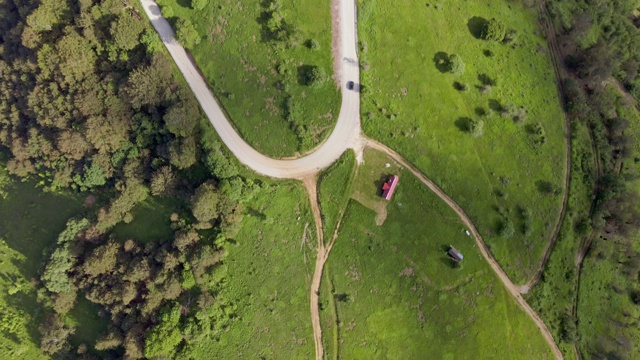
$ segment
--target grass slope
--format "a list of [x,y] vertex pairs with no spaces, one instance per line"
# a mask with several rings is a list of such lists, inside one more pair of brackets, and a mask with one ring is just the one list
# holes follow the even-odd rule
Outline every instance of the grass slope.
[[[330,78],[321,86],[308,86],[300,83],[299,72],[303,66],[319,66],[328,76],[332,73],[331,46],[331,23],[329,0],[318,2],[286,0],[280,1],[285,20],[295,28],[295,34],[290,41],[275,46],[267,40],[265,28],[262,24],[269,1],[251,0],[241,2],[230,0],[210,0],[202,11],[192,10],[188,0],[164,0],[157,3],[170,7],[175,15],[170,21],[180,18],[191,19],[203,40],[191,52],[214,92],[245,140],[259,151],[274,157],[290,156],[310,149],[319,144],[332,130],[338,115],[340,100],[338,92]],[[315,40],[319,46],[312,50],[307,44],[307,40]]]
[[[359,0],[359,35],[361,46],[363,94],[362,112],[364,133],[394,148],[423,171],[449,194],[466,210],[489,244],[495,256],[515,282],[523,282],[532,276],[559,213],[561,195],[544,195],[540,190],[547,181],[554,189],[563,185],[564,151],[563,118],[553,72],[545,41],[538,29],[536,13],[517,2],[502,0],[454,1],[420,4],[407,0],[388,2],[372,0]],[[497,17],[519,35],[512,45],[504,45],[479,39],[474,36],[480,17],[486,20]],[[436,61],[440,56],[459,54],[466,66],[466,72],[460,76],[442,72]],[[526,122],[522,125],[501,116],[500,108],[508,104],[526,108]],[[476,139],[463,130],[469,119],[481,119],[484,123],[484,135]],[[497,236],[500,227],[507,219],[515,225],[515,234],[508,239]],[[546,142],[542,145],[536,144],[535,124],[540,124],[546,134]],[[525,237],[522,208],[531,212],[531,229]],[[479,89],[487,77],[495,82],[490,91],[484,94]],[[460,91],[453,87],[456,81],[467,85],[468,91]]]
[[355,170],[355,156],[353,151],[349,150],[342,155],[340,159],[322,173],[319,178],[318,187],[320,207],[325,237],[325,241],[330,239],[333,235],[342,210],[344,209],[350,196],[352,180]]
[[[227,283],[222,287],[220,296],[233,305],[237,317],[221,336],[220,342],[201,345],[199,359],[283,358],[288,359],[312,358],[314,351],[309,311],[309,297],[308,290],[315,260],[315,233],[313,220],[305,191],[299,184],[288,183],[276,186],[268,185],[252,201],[241,230],[235,239],[236,245],[227,245],[228,254],[225,261]],[[301,247],[302,234],[306,224],[309,224],[307,243]]]
[[79,212],[82,206],[82,201],[79,197],[43,193],[30,182],[16,182],[11,189],[8,198],[0,201],[0,273],[0,342],[0,347],[3,358],[24,359],[34,359],[45,358],[40,352],[38,326],[45,309],[36,301],[36,291],[30,280],[36,278],[43,260],[43,254],[49,246],[54,244],[60,231],[64,229],[67,220]]
[[[419,358],[450,359],[504,358],[517,359],[541,359],[550,357],[549,349],[532,321],[520,310],[476,249],[474,241],[464,234],[464,227],[456,215],[425,186],[407,172],[396,168],[390,160],[380,154],[369,151],[365,153],[365,165],[358,170],[356,184],[370,184],[360,190],[374,202],[377,196],[375,182],[388,172],[400,174],[400,182],[393,199],[386,205],[387,216],[382,227],[375,224],[376,214],[355,200],[350,201],[338,238],[326,267],[325,285],[322,289],[321,296],[324,324],[333,316],[332,304],[337,308],[338,328],[325,327],[326,343],[337,345],[338,349],[330,348],[328,352],[346,359],[415,359]],[[456,246],[466,258],[460,267],[453,267],[445,252],[448,244]],[[336,330],[339,341],[330,340]]]

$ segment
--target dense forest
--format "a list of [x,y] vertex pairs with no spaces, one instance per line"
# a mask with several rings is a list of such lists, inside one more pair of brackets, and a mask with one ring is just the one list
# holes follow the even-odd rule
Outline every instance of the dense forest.
[[[560,54],[569,75],[562,84],[567,110],[574,127],[587,126],[596,156],[594,166],[583,164],[583,169],[593,169],[583,173],[584,181],[593,187],[593,200],[590,211],[591,217],[578,223],[576,231],[586,238],[592,233],[587,255],[597,263],[607,264],[602,269],[615,269],[616,274],[606,275],[620,280],[608,284],[607,292],[628,295],[630,305],[619,308],[610,304],[611,296],[600,300],[604,303],[590,304],[595,308],[607,309],[607,323],[597,338],[582,339],[585,346],[584,358],[633,358],[634,349],[629,332],[637,333],[636,310],[629,307],[639,305],[640,250],[636,241],[640,220],[638,209],[638,165],[640,158],[629,119],[617,112],[618,94],[633,107],[640,98],[640,35],[636,0],[591,1],[587,0],[553,0],[546,6],[555,21]],[[581,335],[574,332],[575,326],[571,332],[565,326],[564,337],[575,343]],[[592,289],[580,289],[587,292]]]
[[[132,0],[41,0],[0,0],[0,147],[5,156],[8,174],[24,179],[35,179],[45,191],[70,191],[83,193],[91,203],[96,202],[82,217],[71,219],[46,257],[38,284],[38,299],[49,309],[40,326],[43,353],[76,358],[120,358],[189,357],[190,351],[201,341],[215,338],[233,316],[233,307],[216,297],[223,276],[215,270],[225,255],[223,246],[235,233],[244,213],[242,204],[260,184],[240,176],[235,165],[227,160],[219,144],[201,141],[200,122],[202,118],[198,105],[188,89],[175,74],[171,59],[162,53],[162,43]],[[117,223],[133,221],[132,210],[152,196],[170,198],[181,204],[171,216],[172,237],[142,243],[136,239],[118,240],[110,231]],[[75,329],[65,317],[80,295],[99,305],[104,316],[110,319],[109,329],[95,343],[72,346],[68,340]]]

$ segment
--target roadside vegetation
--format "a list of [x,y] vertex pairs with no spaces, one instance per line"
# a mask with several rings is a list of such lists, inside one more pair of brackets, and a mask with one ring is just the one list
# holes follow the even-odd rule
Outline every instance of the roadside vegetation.
[[[365,152],[365,160],[356,177],[356,184],[362,183],[361,194],[373,202],[379,200],[378,181],[389,173],[399,174],[400,182],[393,199],[385,204],[387,215],[382,225],[376,225],[377,213],[357,200],[350,200],[337,241],[327,264],[320,295],[323,321],[331,326],[324,329],[325,345],[336,358],[420,358],[426,356],[433,358],[507,358],[520,359],[543,358],[550,355],[548,347],[534,324],[518,307],[477,250],[474,241],[464,233],[464,227],[453,211],[407,171],[397,168],[390,159],[380,153],[369,150]],[[463,262],[456,266],[446,255],[450,243],[465,255]]]
[[308,151],[321,143],[332,131],[338,116],[340,101],[339,93],[331,77],[333,73],[331,53],[331,22],[329,1],[257,0],[244,1],[220,0],[199,1],[163,0],[158,2],[164,14],[177,32],[178,39],[190,50],[206,79],[243,138],[258,151],[273,157],[287,157]]
[[370,0],[359,1],[359,33],[363,88],[362,119],[365,133],[395,149],[424,172],[465,209],[485,238],[493,253],[514,282],[525,282],[533,275],[559,216],[564,189],[565,141],[562,108],[545,40],[539,28],[536,10],[512,1],[476,1],[462,5],[455,2],[417,4],[407,1],[388,3]]
[[[638,84],[638,31],[634,24],[637,3],[632,1],[616,1],[596,3],[579,0],[566,1],[549,1],[542,15],[551,17],[556,33],[554,51],[567,78],[562,81],[566,109],[572,121],[573,152],[572,183],[569,210],[561,234],[538,288],[534,289],[529,298],[549,325],[565,354],[586,359],[615,358],[637,358],[640,351],[636,345],[640,335],[636,325],[640,315],[638,311],[638,272],[640,268],[638,193],[638,170],[640,123],[637,106]],[[587,203],[587,193],[592,200]]]

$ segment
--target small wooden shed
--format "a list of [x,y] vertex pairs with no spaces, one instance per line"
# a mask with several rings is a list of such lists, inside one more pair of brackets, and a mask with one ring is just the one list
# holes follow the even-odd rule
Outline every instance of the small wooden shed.
[[464,257],[463,256],[457,249],[450,245],[448,252],[449,255],[452,260],[456,262],[460,262],[462,261]]
[[396,175],[391,175],[387,181],[382,185],[382,197],[386,199],[387,200],[391,200],[391,196],[392,197],[396,187],[398,183],[399,177]]

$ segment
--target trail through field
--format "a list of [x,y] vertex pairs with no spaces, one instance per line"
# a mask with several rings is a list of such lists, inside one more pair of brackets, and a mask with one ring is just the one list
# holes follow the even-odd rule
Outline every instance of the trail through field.
[[[333,41],[333,54],[338,56],[339,66],[333,66],[338,75],[342,89],[342,103],[337,124],[329,138],[312,153],[300,158],[289,160],[274,159],[263,155],[251,147],[242,139],[226,116],[207,85],[206,81],[199,72],[196,65],[182,46],[176,41],[174,32],[167,20],[163,17],[157,4],[152,0],[140,0],[145,12],[201,106],[207,117],[224,143],[240,162],[258,173],[276,178],[300,179],[308,191],[317,232],[317,252],[316,263],[310,290],[310,307],[316,356],[316,360],[322,360],[324,355],[319,312],[319,289],[324,267],[338,234],[338,229],[329,243],[325,244],[323,238],[322,221],[318,201],[316,182],[318,172],[332,164],[349,148],[354,149],[359,164],[362,160],[363,148],[368,146],[386,153],[407,168],[455,211],[472,233],[484,257],[523,310],[528,314],[541,331],[557,359],[562,359],[562,355],[545,325],[535,312],[526,302],[515,285],[509,279],[498,263],[489,252],[484,241],[469,218],[459,205],[430,180],[397,153],[384,145],[362,137],[360,127],[360,103],[359,92],[346,89],[346,82],[351,81],[359,83],[359,66],[357,53],[356,12],[354,0],[333,0],[332,5],[333,28],[334,36],[338,41]],[[554,242],[549,242],[549,250]]]
[[[571,138],[570,121],[566,113],[563,108],[563,114],[565,138],[565,165],[562,203],[559,216],[544,251],[541,259],[534,275],[527,283],[519,287],[520,294],[527,294],[532,288],[538,284],[551,254],[554,245],[557,240],[561,227],[565,217],[567,208],[570,182],[571,158]],[[563,80],[567,78],[567,71],[561,56],[560,49],[558,45],[554,26],[547,9],[544,1],[539,1],[539,15],[541,27],[546,34],[546,38],[558,86],[558,90],[561,97],[564,97]]]
[[482,255],[492,268],[506,288],[516,300],[517,303],[534,322],[541,332],[551,349],[554,355],[558,359],[562,359],[563,357],[550,332],[542,320],[526,301],[520,292],[520,288],[511,282],[507,275],[495,259],[491,254],[484,240],[464,210],[438,186],[396,152],[383,144],[372,140],[368,140],[366,145],[372,148],[380,151],[386,154],[405,167],[450,207],[454,211],[468,228],[477,244]]

